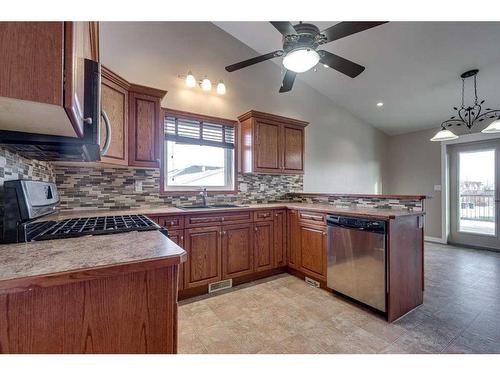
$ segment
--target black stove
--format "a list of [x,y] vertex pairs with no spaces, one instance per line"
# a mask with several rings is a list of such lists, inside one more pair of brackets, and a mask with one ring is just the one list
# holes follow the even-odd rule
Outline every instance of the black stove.
[[98,235],[120,233],[135,231],[141,231],[158,230],[162,228],[144,215],[119,215],[117,216],[102,216],[96,217],[68,219],[60,221],[48,221],[31,223],[26,226],[26,233],[27,241],[36,241],[77,237],[89,235]]
[[100,235],[139,231],[160,230],[163,234],[168,236],[168,231],[160,226],[144,215],[121,215],[66,219],[61,221],[41,221],[42,217],[54,213],[59,201],[57,187],[52,183],[23,180],[14,180],[4,182],[4,195],[5,205],[2,236],[2,243],[38,241],[94,235]]

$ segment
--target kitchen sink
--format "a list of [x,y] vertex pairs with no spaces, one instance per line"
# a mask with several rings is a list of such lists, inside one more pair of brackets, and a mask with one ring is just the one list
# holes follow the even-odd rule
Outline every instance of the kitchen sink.
[[225,208],[229,208],[248,207],[246,206],[235,204],[214,204],[212,205],[188,205],[178,206],[176,207],[184,210],[195,209],[210,209]]

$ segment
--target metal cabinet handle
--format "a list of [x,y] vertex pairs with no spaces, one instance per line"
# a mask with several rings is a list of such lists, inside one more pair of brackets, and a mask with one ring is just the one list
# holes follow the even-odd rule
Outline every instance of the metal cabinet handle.
[[109,119],[105,111],[101,109],[101,115],[104,120],[105,125],[106,129],[106,139],[103,147],[100,152],[100,156],[105,156],[107,153],[109,149],[111,140],[112,132],[111,124]]

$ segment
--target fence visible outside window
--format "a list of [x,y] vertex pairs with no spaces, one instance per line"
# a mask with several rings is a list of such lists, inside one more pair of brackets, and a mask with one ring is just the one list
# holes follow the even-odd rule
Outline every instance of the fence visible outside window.
[[194,191],[204,188],[214,191],[230,191],[235,189],[235,122],[209,117],[167,111],[164,120],[164,140],[163,181],[164,191]]

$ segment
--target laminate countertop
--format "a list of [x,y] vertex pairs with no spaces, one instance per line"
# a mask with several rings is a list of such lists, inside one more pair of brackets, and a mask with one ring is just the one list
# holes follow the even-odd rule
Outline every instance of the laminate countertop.
[[158,231],[144,231],[105,235],[53,240],[14,244],[0,245],[0,293],[31,289],[38,286],[49,286],[124,273],[175,265],[185,261],[187,256],[184,250]]
[[141,214],[152,216],[173,215],[184,215],[204,213],[213,213],[233,211],[239,211],[263,209],[276,209],[285,208],[318,212],[335,215],[341,215],[386,220],[395,219],[399,217],[418,215],[424,215],[425,213],[421,211],[404,210],[394,209],[382,209],[358,206],[352,207],[337,206],[326,204],[287,202],[277,202],[279,203],[258,204],[242,205],[238,207],[230,208],[208,208],[182,209],[177,207],[169,206],[157,207],[159,206],[137,208],[121,210],[110,209],[88,210],[73,210],[61,211],[45,217],[41,220],[60,220],[84,217]]
[[[178,264],[186,260],[186,252],[158,231],[126,233],[32,242],[27,243],[0,245],[0,292],[29,289],[36,286],[56,285],[62,282],[75,281],[123,272]],[[181,215],[263,209],[272,209],[287,208],[332,214],[384,220],[396,220],[400,217],[425,214],[419,211],[388,209],[380,209],[364,207],[341,207],[325,204],[314,204],[287,202],[277,203],[248,205],[232,208],[190,209],[186,210],[175,207],[150,207],[122,210],[83,210],[61,211],[41,218],[41,220],[62,220],[70,218],[135,214],[142,214],[151,216],[172,215]]]

